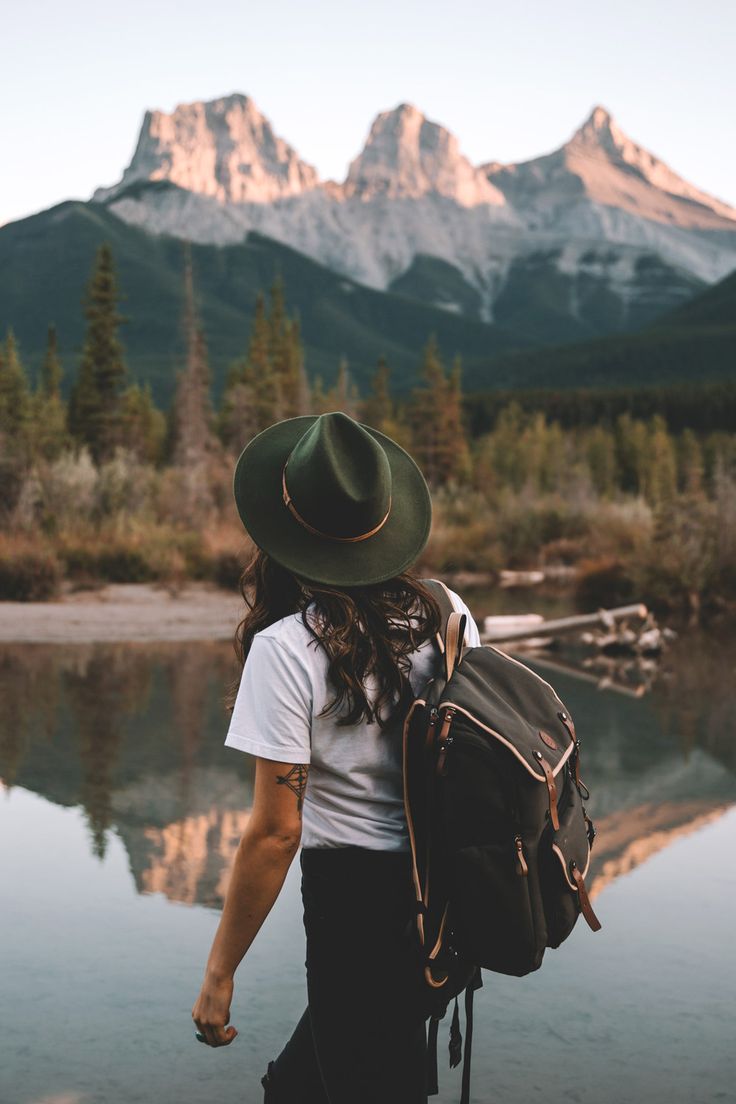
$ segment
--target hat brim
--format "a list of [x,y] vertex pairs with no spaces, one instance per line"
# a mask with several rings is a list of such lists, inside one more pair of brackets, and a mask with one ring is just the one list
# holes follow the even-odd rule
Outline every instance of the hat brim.
[[288,419],[277,423],[258,434],[243,450],[235,466],[233,489],[239,515],[252,540],[279,564],[308,581],[340,587],[367,585],[384,581],[408,569],[426,544],[430,532],[432,509],[428,487],[414,459],[391,438],[368,426],[363,426],[385,450],[392,476],[392,499],[389,517],[378,533],[362,541],[346,543],[315,535],[301,525],[282,501],[282,470],[291,450],[318,417],[309,415]]

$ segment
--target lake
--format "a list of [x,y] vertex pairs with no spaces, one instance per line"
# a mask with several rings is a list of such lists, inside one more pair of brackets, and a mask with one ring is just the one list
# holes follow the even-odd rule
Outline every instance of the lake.
[[[282,895],[237,974],[232,1019],[240,1034],[232,1046],[211,1051],[194,1040],[191,1016],[234,853],[250,811],[252,761],[223,744],[227,723],[222,697],[236,670],[229,644],[200,642],[172,644],[0,645],[0,858],[3,1006],[0,1040],[0,1102],[6,1104],[200,1104],[201,1100],[261,1104],[260,1077],[287,1037],[306,1003],[298,862],[293,863]],[[705,1104],[736,1099],[734,919],[736,915],[736,742],[734,719],[735,640],[686,633],[674,644],[657,671],[602,672],[610,688],[599,688],[600,670],[581,679],[561,667],[538,666],[572,711],[582,740],[581,772],[593,795],[588,807],[598,828],[589,883],[604,930],[594,935],[581,920],[561,949],[548,951],[540,971],[522,980],[484,972],[484,987],[477,995],[473,1066],[473,1103]],[[460,1071],[447,1069],[448,1018],[439,1030],[440,1104],[459,1099]]]

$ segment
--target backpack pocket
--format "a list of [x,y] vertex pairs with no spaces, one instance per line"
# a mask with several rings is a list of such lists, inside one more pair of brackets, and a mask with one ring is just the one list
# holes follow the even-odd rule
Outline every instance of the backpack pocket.
[[451,893],[451,925],[465,954],[474,962],[487,969],[516,976],[522,976],[540,967],[544,950],[535,928],[528,878],[519,873],[516,844],[513,837],[503,843],[488,843],[465,847],[455,852],[452,865],[454,881]]
[[587,897],[587,892],[584,881],[590,864],[590,848],[586,823],[580,795],[575,785],[569,782],[570,800],[560,819],[560,828],[549,836],[549,842],[540,844],[540,874],[544,907],[548,932],[547,945],[553,948],[558,947],[569,935],[581,912],[584,899],[586,906],[586,919],[589,924],[588,909],[593,916]]

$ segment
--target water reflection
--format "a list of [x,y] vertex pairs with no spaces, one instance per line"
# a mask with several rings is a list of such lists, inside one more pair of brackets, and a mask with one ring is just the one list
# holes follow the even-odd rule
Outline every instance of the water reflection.
[[[223,746],[227,718],[223,698],[237,671],[230,644],[198,642],[148,645],[125,644],[84,646],[6,645],[0,647],[0,772],[6,787],[20,786],[63,806],[80,806],[85,815],[93,854],[103,859],[111,830],[123,841],[136,889],[188,904],[221,905],[234,852],[247,821],[252,794],[252,760]],[[599,830],[591,866],[593,894],[680,836],[721,815],[736,799],[736,749],[731,711],[736,645],[703,637],[679,641],[665,657],[650,694],[641,699],[598,690],[593,683],[535,660],[573,711],[583,740],[582,773],[593,794],[589,807]]]
[[142,892],[162,892],[173,900],[221,905],[227,872],[251,804],[251,763],[222,749],[225,723],[224,693],[237,672],[230,645],[199,642],[186,644],[69,646],[7,645],[0,648],[0,773],[7,787],[20,786],[63,806],[81,806],[88,826],[92,851],[103,859],[111,829],[124,841],[136,887]]

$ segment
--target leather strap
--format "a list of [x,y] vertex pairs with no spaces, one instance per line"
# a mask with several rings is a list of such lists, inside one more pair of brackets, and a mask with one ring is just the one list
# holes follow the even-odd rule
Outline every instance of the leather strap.
[[321,531],[310,524],[299,514],[288,491],[286,480],[286,472],[287,464],[282,471],[282,496],[284,504],[298,523],[305,529],[312,534],[322,538],[341,543],[357,543],[368,539],[378,533],[388,520],[391,510],[391,502],[390,498],[388,509],[382,520],[370,530],[355,536],[343,537]]
[[577,887],[582,914],[590,927],[594,931],[598,931],[602,926],[593,909],[589,898],[583,877],[576,864],[573,861],[570,865],[571,876],[575,882]]
[[422,579],[422,583],[431,593],[439,605],[441,620],[439,630],[435,638],[440,652],[444,654],[445,645],[444,638],[449,618],[455,609],[447,588],[441,581],[432,579]]
[[462,1076],[462,1084],[460,1104],[470,1104],[470,1089],[471,1055],[473,1028],[473,1002],[475,985],[471,982],[465,989],[465,1034]]
[[558,831],[560,827],[557,804],[557,789],[555,780],[552,769],[549,763],[540,752],[535,751],[535,757],[544,771],[546,784],[548,791],[550,818],[554,831]]
[[560,712],[558,715],[569,734],[573,745],[573,749],[572,757],[574,765],[574,777],[577,788],[581,785],[579,769],[579,745],[576,734],[574,722],[571,716],[566,712]]
[[439,1021],[437,1017],[431,1015],[429,1023],[427,1039],[427,1064],[426,1068],[427,1078],[427,1095],[438,1095],[438,1090],[437,1041],[438,1029]]
[[446,682],[448,681],[456,668],[461,662],[463,644],[467,619],[466,615],[453,612],[448,619],[445,635],[445,648],[444,653]]

